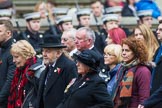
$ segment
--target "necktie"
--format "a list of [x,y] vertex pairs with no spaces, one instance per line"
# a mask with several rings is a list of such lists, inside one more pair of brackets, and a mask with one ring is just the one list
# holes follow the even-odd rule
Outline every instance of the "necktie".
[[49,68],[48,71],[46,78],[45,85],[46,85],[52,73],[52,66],[47,67]]

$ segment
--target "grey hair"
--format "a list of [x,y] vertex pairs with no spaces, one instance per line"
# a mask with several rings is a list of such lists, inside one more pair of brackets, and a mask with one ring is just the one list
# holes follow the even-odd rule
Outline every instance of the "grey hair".
[[81,28],[80,28],[76,31],[80,31],[85,30],[86,32],[86,37],[90,39],[92,39],[93,43],[95,42],[96,37],[94,32],[91,28],[87,27],[83,27]]
[[70,29],[66,31],[63,32],[66,33],[70,33],[70,37],[73,39],[75,39],[76,35],[76,32],[77,30],[73,28],[71,29]]

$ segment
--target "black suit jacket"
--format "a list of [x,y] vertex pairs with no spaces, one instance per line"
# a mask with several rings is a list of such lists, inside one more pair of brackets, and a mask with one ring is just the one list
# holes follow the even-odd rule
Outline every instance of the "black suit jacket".
[[[38,99],[37,107],[40,108],[56,108],[57,105],[61,102],[64,97],[64,91],[67,85],[68,85],[72,78],[78,77],[77,76],[77,69],[75,63],[67,58],[63,53],[58,60],[57,60],[55,65],[52,70],[53,71],[50,76],[45,86],[46,77],[48,72],[48,66],[42,74],[40,78],[40,80],[38,92],[38,96],[37,101]],[[55,71],[59,69],[61,71]]]
[[96,36],[94,45],[97,49],[103,56],[104,53],[104,49],[106,45],[104,37],[100,34],[100,35],[96,32],[95,31],[95,36]]
[[63,101],[57,108],[113,108],[113,103],[110,96],[109,95],[107,91],[105,82],[100,78],[96,72],[91,72],[93,73],[89,73],[85,76],[77,79],[73,85],[71,86],[67,92],[65,99]]
[[134,17],[133,11],[130,7],[129,9],[129,5],[127,3],[123,8],[121,14],[123,15],[121,16],[129,17],[132,16],[130,17]]
[[[2,103],[4,106],[4,103],[7,103],[9,93],[10,87],[13,77],[15,68],[16,68],[15,64],[13,62],[13,58],[11,54],[10,53],[11,43],[12,45],[13,40],[12,38],[10,39],[3,44],[1,45],[0,58],[0,104]],[[1,104],[0,106],[1,108]]]
[[91,50],[95,51],[99,57],[100,59],[100,68],[103,69],[105,67],[104,62],[104,56],[98,51],[96,47],[93,47]]
[[162,84],[158,90],[154,92],[155,93],[151,95],[147,100],[148,101],[145,101],[143,105],[146,107],[144,108],[162,108]]

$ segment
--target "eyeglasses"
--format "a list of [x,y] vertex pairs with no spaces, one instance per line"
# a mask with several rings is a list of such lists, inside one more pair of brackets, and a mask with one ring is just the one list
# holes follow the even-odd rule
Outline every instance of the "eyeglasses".
[[104,57],[112,56],[110,57],[115,56],[116,56],[116,55],[108,53],[104,54]]

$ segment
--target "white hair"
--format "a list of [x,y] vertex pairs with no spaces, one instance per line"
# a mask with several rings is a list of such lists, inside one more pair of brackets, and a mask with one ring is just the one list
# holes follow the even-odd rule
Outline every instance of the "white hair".
[[86,37],[92,39],[93,43],[95,42],[96,37],[94,32],[91,28],[87,27],[84,27],[80,28],[76,31],[80,31],[85,30],[86,32]]

